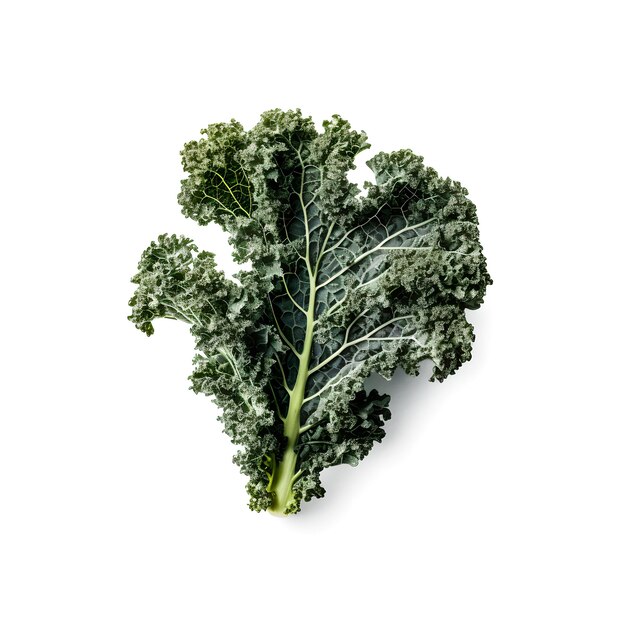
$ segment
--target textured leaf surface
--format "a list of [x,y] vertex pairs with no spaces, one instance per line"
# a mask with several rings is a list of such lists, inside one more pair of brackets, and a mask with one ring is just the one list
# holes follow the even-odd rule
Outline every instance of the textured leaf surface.
[[226,431],[241,448],[235,459],[250,478],[248,489],[253,509],[287,513],[299,511],[301,500],[324,495],[319,476],[322,468],[341,463],[357,464],[384,435],[383,422],[389,418],[388,397],[362,390],[364,381],[373,370],[389,378],[397,366],[417,375],[420,362],[429,357],[435,363],[433,377],[442,381],[470,357],[473,331],[463,311],[480,306],[489,279],[479,240],[475,208],[461,184],[440,177],[410,150],[378,154],[367,163],[377,177],[362,196],[346,175],[358,153],[369,147],[364,134],[353,131],[347,122],[336,116],[324,123],[321,134],[301,112],[273,110],[264,114],[256,127],[246,132],[239,123],[209,125],[200,141],[187,143],[182,154],[187,174],[179,199],[185,215],[203,224],[215,221],[230,233],[235,259],[252,261],[252,271],[240,272],[235,283],[217,271],[212,254],[198,251],[190,240],[164,235],[143,254],[136,277],[131,318],[140,329],[151,335],[154,317],[178,318],[190,324],[197,343],[196,367],[191,377],[193,390],[213,396],[221,408]]

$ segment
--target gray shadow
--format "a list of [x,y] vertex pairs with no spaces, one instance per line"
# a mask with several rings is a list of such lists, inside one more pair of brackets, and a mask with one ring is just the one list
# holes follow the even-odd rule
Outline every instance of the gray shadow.
[[407,439],[412,440],[419,435],[430,403],[435,401],[440,385],[429,381],[432,372],[433,362],[425,359],[421,364],[420,373],[417,377],[407,375],[403,370],[397,370],[391,380],[386,380],[377,374],[370,375],[364,385],[366,392],[375,389],[381,393],[390,395],[391,419],[386,422],[385,427],[386,434],[381,443],[376,444],[368,456],[355,467],[342,465],[326,469],[321,473],[322,484],[326,491],[324,498],[302,503],[302,510],[295,517],[299,526],[307,528],[308,524],[329,523],[329,510],[340,505],[341,501],[349,498],[353,481],[367,481],[367,475],[371,472],[383,471],[388,464],[387,460],[400,453],[406,448]]

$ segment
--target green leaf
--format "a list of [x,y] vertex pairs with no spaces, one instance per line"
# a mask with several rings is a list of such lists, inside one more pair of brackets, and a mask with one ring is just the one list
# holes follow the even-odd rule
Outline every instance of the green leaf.
[[364,381],[374,371],[389,379],[398,366],[415,375],[424,358],[434,361],[433,379],[443,380],[471,357],[473,330],[463,312],[480,305],[490,280],[479,241],[475,207],[460,184],[441,177],[410,150],[376,154],[368,163],[377,180],[363,194],[346,178],[357,154],[369,147],[365,134],[353,131],[338,115],[325,122],[321,134],[299,110],[264,112],[258,125],[246,133],[238,122],[209,125],[200,141],[185,144],[183,165],[188,174],[179,198],[184,214],[204,224],[214,220],[229,232],[236,260],[251,262],[252,270],[239,273],[233,283],[216,270],[212,254],[199,252],[187,238],[161,237],[142,255],[131,321],[150,335],[154,317],[172,317],[189,322],[197,343],[196,368],[191,378],[194,390],[212,395],[223,410],[224,429],[242,449],[235,458],[250,479],[251,508],[285,514],[299,511],[301,501],[324,495],[319,474],[326,467],[342,463],[356,465],[384,435],[383,422],[389,418],[388,397],[362,390]]

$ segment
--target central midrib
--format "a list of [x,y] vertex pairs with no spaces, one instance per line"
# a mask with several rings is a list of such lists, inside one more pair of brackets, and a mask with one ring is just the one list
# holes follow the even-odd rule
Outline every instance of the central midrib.
[[310,246],[311,242],[307,209],[309,205],[304,202],[304,182],[306,168],[299,149],[298,155],[302,168],[300,187],[298,194],[303,215],[303,222],[305,227],[306,249],[306,255],[305,259],[310,287],[306,318],[305,336],[301,353],[295,353],[299,360],[298,374],[290,395],[288,410],[283,425],[283,433],[287,441],[284,453],[271,482],[273,486],[274,499],[270,511],[279,514],[286,514],[288,508],[294,501],[292,489],[294,483],[300,475],[301,471],[295,472],[298,458],[296,448],[301,431],[300,414],[304,400],[308,378],[310,374],[309,365],[314,335],[317,282],[317,275],[321,259],[325,252],[325,248],[334,226],[334,221],[330,226],[326,234],[322,248],[318,253],[315,268],[312,267]]
[[300,414],[305,395],[309,372],[309,365],[313,341],[313,334],[315,318],[315,309],[316,293],[315,276],[310,276],[311,286],[306,318],[306,331],[302,351],[299,356],[299,364],[297,378],[291,391],[287,415],[284,420],[283,432],[287,442],[283,456],[277,467],[274,483],[274,500],[271,510],[282,515],[293,498],[292,493],[292,487],[300,472],[296,473],[297,456],[296,447],[300,431]]

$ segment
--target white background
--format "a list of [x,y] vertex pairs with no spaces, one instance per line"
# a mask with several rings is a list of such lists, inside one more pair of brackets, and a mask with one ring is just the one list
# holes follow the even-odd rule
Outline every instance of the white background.
[[[4,626],[267,624],[573,625],[626,624],[626,430],[624,404],[624,235],[625,221],[624,25],[619,2],[227,2],[6,2],[0,15],[1,78],[1,219],[0,622]],[[319,122],[337,112],[368,133],[373,149],[362,157],[354,181],[368,176],[362,164],[375,151],[411,147],[442,174],[462,181],[478,207],[484,248],[494,280],[482,309],[468,313],[477,335],[473,360],[442,385],[402,376],[379,386],[394,396],[387,438],[357,469],[342,467],[324,473],[327,498],[307,504],[302,514],[285,520],[248,511],[244,483],[210,401],[187,390],[193,342],[184,325],[163,321],[149,340],[126,321],[133,273],[141,250],[162,231],[187,234],[215,253],[228,273],[234,270],[225,238],[216,228],[203,229],[181,216],[176,198],[182,173],[178,151],[208,123],[236,118],[249,128],[264,109],[300,107]]]

